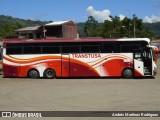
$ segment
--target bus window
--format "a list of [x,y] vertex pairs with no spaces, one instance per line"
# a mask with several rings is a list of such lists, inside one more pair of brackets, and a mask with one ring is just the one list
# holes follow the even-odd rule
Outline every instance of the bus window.
[[79,53],[80,51],[80,47],[76,45],[72,46],[62,46],[62,48],[61,52],[64,53]]
[[81,48],[81,52],[84,53],[97,53],[102,52],[100,50],[100,46],[98,45],[82,45]]
[[22,54],[23,53],[22,50],[22,44],[12,43],[14,44],[7,44],[6,47],[7,45],[6,53],[7,55],[18,54]]
[[43,46],[42,49],[42,54],[49,54],[53,53],[57,54],[60,53],[60,46]]
[[116,53],[117,52],[116,47],[116,43],[114,42],[107,42],[109,43],[106,42],[104,43],[102,43],[102,48],[101,49],[102,53]]
[[146,58],[151,58],[151,54],[149,50],[144,50],[143,53],[143,57]]
[[41,44],[23,44],[23,50],[24,54],[41,54]]
[[134,58],[141,61],[143,60],[142,57],[142,53],[140,52],[135,52],[134,54]]
[[56,43],[43,43],[42,46],[42,54],[54,54],[52,53],[56,54],[60,54],[60,45]]
[[136,49],[140,48],[140,45],[138,44],[131,44],[133,45],[127,44],[129,45],[121,45],[120,48],[120,52],[130,53],[133,52],[134,49]]

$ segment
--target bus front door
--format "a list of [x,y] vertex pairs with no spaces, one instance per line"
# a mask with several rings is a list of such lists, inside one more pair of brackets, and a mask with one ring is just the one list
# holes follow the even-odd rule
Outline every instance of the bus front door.
[[144,76],[151,76],[152,74],[152,65],[153,67],[152,62],[152,49],[148,48],[147,48],[143,50],[143,54],[144,66]]
[[61,57],[61,77],[69,77],[69,63],[70,59],[69,54],[62,54]]

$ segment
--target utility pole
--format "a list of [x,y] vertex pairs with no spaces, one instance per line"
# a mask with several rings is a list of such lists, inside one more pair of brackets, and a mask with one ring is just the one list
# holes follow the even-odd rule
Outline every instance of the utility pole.
[[132,24],[130,22],[129,25],[129,39],[131,37],[130,34],[131,30],[130,32],[130,28]]
[[134,31],[133,29],[134,33],[134,38],[136,38],[136,26],[135,15],[133,15],[134,25]]
[[135,18],[134,20],[134,38],[136,38],[136,33],[135,35],[136,30],[135,25]]

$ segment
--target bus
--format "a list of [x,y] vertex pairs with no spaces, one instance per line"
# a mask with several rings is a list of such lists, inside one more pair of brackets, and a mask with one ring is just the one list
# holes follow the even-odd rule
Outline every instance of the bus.
[[4,77],[18,77],[41,78],[45,78],[49,79],[58,78],[64,78],[97,77],[121,77],[125,78],[144,77],[154,77],[156,74],[156,68],[157,70],[156,64],[154,61],[154,54],[152,49],[150,46],[150,39],[146,38],[108,39],[98,38],[87,38],[71,40],[67,39],[59,38],[54,39],[28,40],[9,40],[11,41],[4,40],[3,49],[3,71]]

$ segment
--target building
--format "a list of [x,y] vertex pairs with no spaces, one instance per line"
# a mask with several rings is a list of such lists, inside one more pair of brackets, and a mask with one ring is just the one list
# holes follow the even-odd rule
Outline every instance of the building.
[[28,27],[16,30],[16,31],[18,34],[19,38],[35,39],[44,38],[54,38],[52,37],[60,38],[75,39],[77,36],[77,25],[72,21],[56,21],[58,22],[54,22],[46,24],[42,26],[40,26]]
[[43,37],[42,36],[42,29],[41,31],[40,26],[35,26],[31,27],[27,27],[20,29],[16,30],[17,34],[18,32],[18,37],[21,38],[34,39]]
[[61,38],[75,39],[77,36],[77,25],[72,21],[56,21],[58,22],[54,22],[44,25],[45,33],[46,31],[45,36],[47,36],[52,37],[50,36]]

